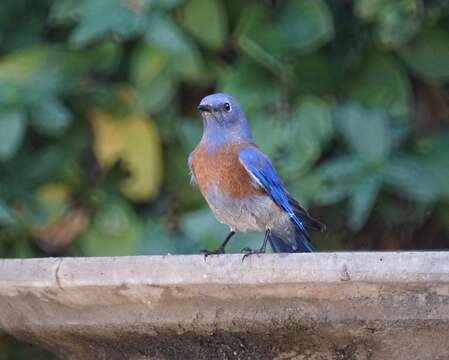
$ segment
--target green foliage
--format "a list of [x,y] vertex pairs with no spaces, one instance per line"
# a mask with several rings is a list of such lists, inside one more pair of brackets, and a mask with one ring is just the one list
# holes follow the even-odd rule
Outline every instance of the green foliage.
[[318,48],[334,37],[334,29],[332,16],[325,2],[321,0],[300,0],[298,1],[291,1],[286,4],[280,15],[279,26],[281,35],[288,47],[300,52],[309,52]]
[[392,146],[392,142],[391,133],[386,115],[380,112],[368,111],[356,105],[343,105],[336,110],[335,115],[337,128],[349,147],[355,155],[360,157],[364,163],[373,168],[380,166],[390,154]]
[[360,72],[349,90],[349,95],[351,99],[373,109],[381,109],[398,118],[407,118],[410,114],[411,96],[412,98],[410,80],[404,70],[393,56],[375,50],[369,54],[364,61]]
[[5,111],[0,114],[0,159],[6,160],[12,157],[22,142],[25,130],[25,117],[23,113],[19,111]]
[[[258,146],[269,155],[292,194],[328,224],[332,235],[316,236],[318,249],[339,249],[354,246],[333,228],[348,229],[349,238],[368,237],[376,223],[376,237],[391,226],[394,230],[412,221],[422,227],[426,218],[447,236],[448,226],[443,224],[449,200],[449,131],[448,126],[449,2],[445,0],[358,0],[342,2],[319,0],[254,1],[220,0],[66,0],[33,2],[6,0],[0,16],[0,220],[0,256],[67,255],[105,255],[173,253],[195,253],[202,248],[216,246],[224,237],[227,229],[213,218],[198,190],[190,186],[186,158],[201,136],[201,123],[194,109],[202,97],[213,91],[231,92],[245,108]],[[232,251],[260,242],[261,234],[238,235],[231,243]],[[365,246],[375,248],[379,244],[373,241]]]
[[119,199],[106,199],[97,212],[89,229],[80,239],[81,250],[85,253],[94,256],[114,256],[131,254],[136,253],[142,230],[142,226],[135,214],[128,204]]
[[420,16],[421,5],[419,1],[415,0],[401,0],[397,1],[381,0],[357,0],[355,3],[355,10],[357,15],[361,18],[369,22],[374,24],[375,29],[374,34],[383,45],[391,47],[397,47],[411,40],[411,39],[420,28],[422,19]]
[[223,47],[225,43],[227,34],[227,20],[226,9],[220,1],[216,0],[189,0],[184,8],[182,21],[187,30],[188,30],[204,45],[213,49],[218,49]]
[[73,11],[78,13],[79,22],[70,37],[70,41],[77,46],[82,46],[103,36],[112,34],[120,36],[125,39],[141,33],[145,28],[147,24],[147,16],[144,9],[148,6],[147,2],[133,2],[101,0],[93,1],[80,1]]
[[9,225],[13,224],[14,220],[13,214],[11,210],[7,205],[7,204],[0,200],[0,225]]
[[419,35],[411,44],[406,45],[400,50],[400,54],[404,60],[417,75],[426,79],[439,81],[444,81],[449,79],[449,70],[447,65],[449,60],[449,48],[447,45],[449,42],[449,33],[446,31],[435,29],[427,29],[423,31]]

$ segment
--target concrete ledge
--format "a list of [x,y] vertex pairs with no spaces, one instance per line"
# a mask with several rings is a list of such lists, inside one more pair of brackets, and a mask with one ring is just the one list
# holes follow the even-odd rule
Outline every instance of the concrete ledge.
[[10,260],[0,261],[0,329],[21,339],[41,345],[65,359],[339,359],[449,359],[449,252],[401,252],[397,253],[327,253],[253,256],[241,262],[242,255],[213,256],[204,261],[203,256],[171,256]]

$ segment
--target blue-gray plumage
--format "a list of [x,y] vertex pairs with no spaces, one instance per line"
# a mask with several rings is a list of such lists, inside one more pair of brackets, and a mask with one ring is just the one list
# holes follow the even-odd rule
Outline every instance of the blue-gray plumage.
[[274,252],[309,252],[313,251],[308,230],[324,230],[324,225],[310,216],[287,191],[268,158],[255,145],[246,117],[236,100],[228,94],[216,93],[203,98],[198,108],[201,113],[203,121],[203,135],[199,144],[189,156],[188,162],[192,175],[192,179],[199,187],[209,206],[219,221],[229,226],[230,232],[222,245],[216,251],[205,251],[206,255],[224,253],[226,244],[236,231],[265,231],[265,237],[262,247],[256,251],[245,249],[247,254],[265,252],[266,243],[269,242]]

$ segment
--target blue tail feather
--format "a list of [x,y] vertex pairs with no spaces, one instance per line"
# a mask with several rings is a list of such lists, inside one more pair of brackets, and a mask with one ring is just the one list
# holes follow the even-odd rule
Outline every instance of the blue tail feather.
[[268,236],[268,240],[272,248],[274,253],[290,253],[309,252],[313,252],[314,249],[310,242],[310,238],[308,234],[295,226],[294,238],[290,239],[283,236],[282,232],[276,231],[271,231]]

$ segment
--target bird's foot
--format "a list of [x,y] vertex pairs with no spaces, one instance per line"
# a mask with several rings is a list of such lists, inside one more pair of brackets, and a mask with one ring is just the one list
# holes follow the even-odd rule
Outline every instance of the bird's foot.
[[209,250],[205,249],[200,251],[200,253],[204,255],[205,259],[206,258],[211,255],[216,255],[225,254],[225,250],[224,247],[219,247],[218,249],[214,250]]
[[266,249],[262,247],[262,248],[255,250],[246,247],[241,250],[244,254],[242,258],[242,263],[245,259],[245,258],[251,255],[260,254],[264,254],[266,251]]

